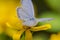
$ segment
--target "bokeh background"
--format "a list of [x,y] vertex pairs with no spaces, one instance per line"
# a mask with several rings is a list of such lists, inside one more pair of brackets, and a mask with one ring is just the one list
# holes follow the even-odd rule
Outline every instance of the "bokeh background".
[[[34,6],[35,14],[37,18],[54,18],[54,20],[51,21],[46,21],[46,22],[39,22],[38,25],[43,25],[43,24],[50,23],[52,26],[51,29],[45,31],[40,31],[40,32],[33,32],[33,40],[60,40],[58,37],[60,37],[60,35],[57,37],[57,34],[60,32],[60,0],[32,0]],[[19,20],[17,16],[16,8],[22,4],[20,4],[20,0],[0,0],[0,40],[12,40],[13,39],[4,33],[5,32],[4,30],[5,30],[6,26],[5,24],[7,21],[10,22],[11,25],[13,25],[13,27],[15,27],[16,28],[17,25],[19,27],[20,24],[18,24],[19,23]],[[58,39],[57,38],[58,38]],[[23,40],[23,39],[22,39]]]

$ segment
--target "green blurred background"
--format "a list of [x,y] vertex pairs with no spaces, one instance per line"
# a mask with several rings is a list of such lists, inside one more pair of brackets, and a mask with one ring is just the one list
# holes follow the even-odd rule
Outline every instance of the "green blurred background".
[[[47,30],[47,31],[35,32],[33,33],[33,40],[49,40],[50,36],[52,33],[57,33],[57,32],[60,32],[60,0],[32,0],[33,3],[34,4],[35,14],[37,18],[54,18],[54,20],[51,21],[46,21],[46,22],[39,22],[38,25],[42,25],[42,24],[50,23],[52,25],[51,29]],[[15,17],[18,16],[16,15],[16,8],[17,6],[20,6],[20,3],[19,2],[20,2],[20,0],[0,0],[0,24],[2,27],[0,27],[0,31],[3,32],[2,27],[5,27],[5,26],[3,26],[5,22],[8,20],[9,17],[10,17],[10,21],[11,21],[11,23],[13,23],[13,24],[18,21],[15,20]],[[0,34],[0,40],[12,40],[12,38],[3,33],[2,34]],[[14,17],[14,19],[12,19]],[[14,21],[15,20],[15,21]]]

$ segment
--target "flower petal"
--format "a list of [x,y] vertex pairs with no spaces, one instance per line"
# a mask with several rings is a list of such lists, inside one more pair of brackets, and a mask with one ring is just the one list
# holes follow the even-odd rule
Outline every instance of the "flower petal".
[[13,34],[13,40],[20,40],[21,38],[21,36],[25,30],[20,30],[22,31],[19,31]]
[[24,30],[22,26],[21,29],[12,28],[14,27],[8,23],[5,24],[7,25],[6,34],[7,34],[13,38],[13,40],[20,40],[20,38],[22,34],[25,30],[25,28]]
[[35,27],[31,27],[31,31],[37,31],[46,30],[51,28],[51,25],[49,24],[44,24],[46,25]]
[[10,28],[18,30],[22,30],[23,28],[23,26],[15,27],[14,27],[7,22],[6,25],[9,29]]
[[32,34],[30,30],[26,30],[25,33],[25,40],[32,40]]
[[4,33],[3,32],[3,28],[4,27],[0,26],[0,34]]
[[60,32],[56,34],[52,34],[51,33],[50,40],[60,40]]

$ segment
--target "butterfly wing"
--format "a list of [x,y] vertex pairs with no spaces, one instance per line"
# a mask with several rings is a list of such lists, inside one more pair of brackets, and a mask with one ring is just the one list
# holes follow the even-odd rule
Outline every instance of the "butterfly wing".
[[22,6],[22,7],[27,14],[31,17],[34,17],[34,10],[33,5],[31,0],[21,0]]
[[29,19],[29,15],[27,15],[25,11],[21,8],[17,8],[17,14],[18,16],[21,20],[25,21]]
[[41,22],[53,20],[53,18],[41,18],[36,20],[39,22]]

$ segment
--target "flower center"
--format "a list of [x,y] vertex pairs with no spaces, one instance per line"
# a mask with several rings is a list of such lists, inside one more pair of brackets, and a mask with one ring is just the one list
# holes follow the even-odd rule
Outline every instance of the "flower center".
[[26,30],[30,29],[31,27],[24,26],[23,28]]

